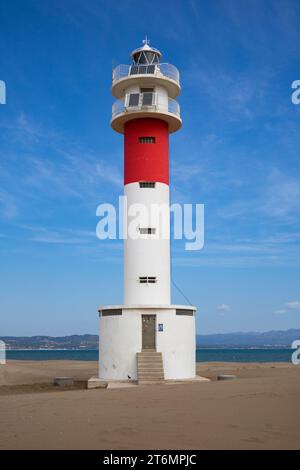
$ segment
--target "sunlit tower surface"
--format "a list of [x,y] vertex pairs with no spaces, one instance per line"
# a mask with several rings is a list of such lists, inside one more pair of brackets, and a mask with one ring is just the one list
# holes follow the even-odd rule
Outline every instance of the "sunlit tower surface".
[[176,98],[181,92],[178,69],[172,65],[161,62],[162,56],[160,51],[150,46],[146,38],[142,46],[131,52],[131,65],[119,65],[113,70],[112,85],[112,93],[116,100],[112,108],[111,128],[124,136],[124,194],[127,198],[126,227],[131,223],[131,209],[134,204],[141,204],[150,211],[154,204],[162,208],[160,218],[137,226],[135,237],[129,236],[124,240],[124,304],[99,308],[100,326],[99,353],[99,378],[109,380],[137,380],[141,383],[161,381],[165,379],[180,379],[193,378],[195,374],[195,306],[171,305],[170,272],[169,148],[169,134],[178,131],[182,124],[179,105]]

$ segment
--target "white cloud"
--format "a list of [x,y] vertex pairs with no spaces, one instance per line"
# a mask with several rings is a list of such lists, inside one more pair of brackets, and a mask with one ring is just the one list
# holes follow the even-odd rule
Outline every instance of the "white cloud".
[[278,315],[283,315],[288,313],[288,310],[300,310],[300,301],[290,301],[285,304],[285,308],[280,309],[273,311],[273,314]]
[[278,315],[282,315],[286,314],[286,310],[284,309],[281,309],[273,311],[273,314]]
[[291,310],[300,310],[300,301],[291,301],[286,303],[286,307]]
[[226,304],[222,303],[224,304],[220,304],[216,306],[217,310],[224,313],[225,312],[230,312],[232,309],[230,305]]

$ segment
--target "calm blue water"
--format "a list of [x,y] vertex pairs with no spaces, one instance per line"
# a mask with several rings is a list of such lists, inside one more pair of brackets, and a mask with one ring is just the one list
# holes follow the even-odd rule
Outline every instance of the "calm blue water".
[[[289,349],[197,349],[196,355],[197,362],[210,362],[214,361],[229,362],[290,362],[293,350]],[[93,361],[98,361],[98,351],[94,350],[49,350],[23,350],[15,351],[16,350],[7,351],[7,359],[18,360],[70,360]]]

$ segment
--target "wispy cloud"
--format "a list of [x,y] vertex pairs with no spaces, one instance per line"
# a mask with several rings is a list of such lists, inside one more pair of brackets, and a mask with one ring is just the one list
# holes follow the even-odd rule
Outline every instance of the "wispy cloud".
[[255,198],[251,199],[243,199],[224,206],[219,211],[219,215],[226,219],[249,218],[255,218],[259,224],[260,217],[266,217],[269,219],[279,219],[283,223],[291,223],[297,221],[300,210],[299,199],[300,201],[300,182],[299,178],[287,174],[277,168],[272,168],[267,175],[265,180],[265,184],[256,188],[257,193]]
[[288,313],[290,311],[300,311],[300,301],[290,301],[285,304],[285,308],[280,309],[273,311],[273,314],[278,315],[284,315]]
[[5,218],[13,218],[17,215],[18,211],[17,210],[17,206],[13,196],[6,191],[4,190],[0,190],[0,215]]
[[223,303],[218,305],[217,305],[216,309],[221,313],[229,312],[233,310],[232,309],[230,305]]
[[300,301],[289,301],[291,302],[287,302],[286,307],[291,310],[300,310]]
[[286,310],[284,309],[280,309],[273,311],[273,314],[278,315],[284,315],[286,314]]
[[[108,156],[97,155],[95,151],[83,148],[78,142],[69,139],[61,133],[44,128],[41,123],[37,125],[22,113],[14,123],[7,126],[9,133],[6,140],[14,144],[17,140],[22,149],[16,154],[12,154],[10,149],[3,157],[2,164],[6,171],[2,173],[2,187],[13,188],[15,198],[19,197],[24,203],[24,194],[30,190],[50,198],[60,198],[67,197],[80,199],[84,201],[88,198],[94,198],[96,207],[100,200],[95,199],[103,194],[103,185],[112,186],[117,190],[122,188],[122,177],[120,169],[115,164],[110,164]],[[21,172],[17,173],[21,163]],[[7,205],[9,199],[6,197]]]

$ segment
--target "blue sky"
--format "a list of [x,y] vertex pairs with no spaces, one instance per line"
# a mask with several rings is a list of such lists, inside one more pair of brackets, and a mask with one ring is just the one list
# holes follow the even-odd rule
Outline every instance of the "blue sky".
[[[109,124],[113,99],[110,94],[112,64],[127,63],[130,51],[140,45],[145,33],[164,56],[164,60],[177,66],[181,71],[182,93],[180,100],[184,127],[170,139],[172,202],[205,203],[205,248],[198,252],[185,252],[181,242],[172,243],[174,281],[198,308],[197,333],[300,328],[300,223],[300,184],[299,171],[300,107],[291,103],[291,83],[300,77],[300,2],[288,0],[205,0],[138,1],[80,0],[2,0],[0,6],[0,77],[7,85],[7,104],[0,107],[0,335],[13,335],[93,333],[98,329],[97,306],[122,303],[122,242],[100,241],[95,237],[97,205],[103,202],[115,203],[122,192],[122,137],[111,130]],[[173,302],[184,303],[184,298],[173,288]]]

